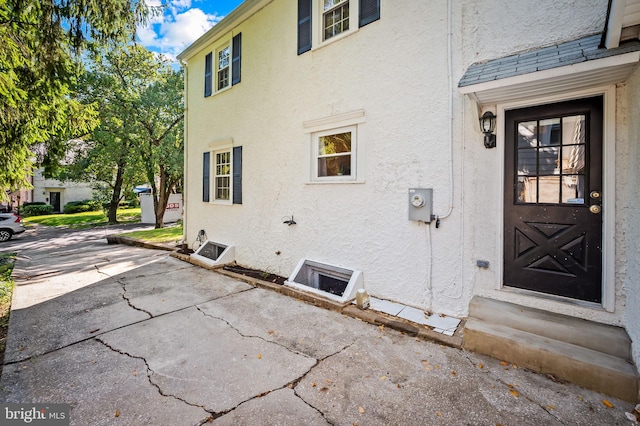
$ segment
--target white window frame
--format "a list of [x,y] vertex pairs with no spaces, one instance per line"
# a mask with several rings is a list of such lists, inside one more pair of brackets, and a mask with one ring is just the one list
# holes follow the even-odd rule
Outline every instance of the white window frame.
[[[326,11],[324,9],[324,0],[312,0],[312,51],[323,46],[341,39],[358,31],[359,29],[358,21],[359,11],[359,0],[344,0]],[[349,28],[327,39],[324,38],[324,15],[328,12],[344,5],[344,3],[349,3],[349,18],[348,22]]]
[[[365,178],[364,169],[364,149],[365,113],[363,109],[351,112],[324,118],[304,122],[303,126],[307,134],[308,158],[307,183],[313,184],[352,183],[363,183]],[[324,176],[318,176],[319,141],[322,136],[351,132],[351,169],[349,175]]]
[[[209,203],[225,205],[233,205],[233,141],[229,139],[226,139],[221,141],[215,142],[209,144],[210,160],[210,183],[209,181],[210,189],[209,195],[210,193]],[[227,153],[229,154],[229,174],[217,175],[217,155]],[[229,179],[228,199],[224,199],[218,198],[217,187],[217,177],[228,177]]]

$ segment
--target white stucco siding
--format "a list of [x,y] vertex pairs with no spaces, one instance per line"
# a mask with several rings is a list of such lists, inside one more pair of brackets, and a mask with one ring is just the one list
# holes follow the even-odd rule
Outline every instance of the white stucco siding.
[[43,176],[41,168],[34,171],[33,184],[33,201],[50,203],[50,192],[60,192],[60,208],[62,209],[66,203],[85,200],[93,198],[93,191],[90,183],[78,182],[62,182],[55,179],[48,179]]
[[605,22],[608,0],[549,0],[527,1],[481,0],[465,0],[462,6],[462,15],[465,28],[463,41],[466,57],[471,63],[500,57],[585,36],[603,31]]
[[626,310],[625,325],[633,343],[632,351],[636,365],[640,365],[640,201],[638,187],[640,176],[640,122],[637,118],[640,114],[640,72],[638,68],[625,85],[618,90],[624,94],[619,105],[619,123],[621,130],[618,134],[616,159],[618,172],[616,177],[618,186],[616,197],[617,221],[616,243],[617,261],[616,265],[617,277],[621,284],[620,294],[626,297]]
[[[449,170],[448,99],[446,3],[431,6],[418,2],[404,2],[404,8],[385,8],[381,19],[346,37],[298,56],[296,52],[296,10],[286,1],[275,1],[233,31],[243,33],[242,82],[227,91],[206,99],[201,95],[206,49],[189,63],[189,157],[199,164],[208,143],[229,138],[243,147],[243,205],[223,206],[201,202],[201,167],[189,167],[187,240],[193,241],[199,229],[205,229],[210,238],[236,245],[237,262],[288,276],[300,258],[306,257],[363,270],[367,289],[375,295],[430,309],[431,286],[436,294],[458,291],[459,259],[460,240],[461,218],[457,211],[436,230],[407,220],[408,188],[413,187],[435,188],[435,214],[445,214],[449,205]],[[364,183],[309,184],[311,134],[303,129],[306,122],[358,110],[365,110],[364,122],[359,126],[358,155],[364,158]],[[438,310],[462,314],[460,301]],[[298,225],[290,227],[282,223],[284,217],[293,215]]]

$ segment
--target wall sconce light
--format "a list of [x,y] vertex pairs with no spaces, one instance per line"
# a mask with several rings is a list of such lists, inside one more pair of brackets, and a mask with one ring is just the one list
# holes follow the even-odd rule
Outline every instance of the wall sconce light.
[[496,117],[491,111],[486,111],[479,120],[480,122],[480,128],[484,136],[484,142],[485,148],[494,148],[496,145],[496,137],[493,133],[495,129]]

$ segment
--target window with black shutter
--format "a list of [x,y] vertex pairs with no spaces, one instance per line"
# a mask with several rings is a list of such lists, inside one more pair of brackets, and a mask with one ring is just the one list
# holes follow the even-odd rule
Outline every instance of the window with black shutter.
[[232,163],[233,161],[232,172],[233,199],[233,204],[242,204],[242,146],[233,147]]
[[298,53],[299,55],[310,50],[312,43],[312,23],[311,19],[312,15],[312,0],[298,0]]
[[212,60],[213,56],[212,53],[208,53],[205,57],[205,70],[204,93],[205,97],[211,96],[212,92]]
[[359,15],[359,27],[361,27],[380,19],[380,0],[360,0]]
[[232,44],[232,85],[240,83],[241,79],[241,50],[242,34],[240,33],[233,37]]
[[203,155],[203,202],[210,202],[210,152],[204,152]]

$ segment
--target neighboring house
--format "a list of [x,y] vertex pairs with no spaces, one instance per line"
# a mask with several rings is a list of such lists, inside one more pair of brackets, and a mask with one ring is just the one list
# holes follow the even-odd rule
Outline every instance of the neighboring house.
[[53,206],[54,213],[59,213],[63,211],[64,205],[70,202],[75,201],[89,200],[93,198],[93,192],[91,184],[82,182],[74,182],[68,181],[62,182],[55,179],[44,178],[42,168],[38,168],[34,170],[33,183],[33,188],[32,193],[34,202],[44,202]]
[[[581,335],[586,342],[567,341],[561,353],[578,353],[572,344],[603,352],[618,344],[597,336],[621,336],[622,358],[640,363],[640,142],[640,45],[638,38],[640,1],[472,0],[430,2],[375,0],[247,0],[180,55],[186,69],[185,238],[191,244],[203,229],[210,240],[234,246],[237,263],[289,277],[302,258],[362,271],[365,289],[372,295],[431,312],[469,318],[464,337],[469,348],[518,361],[518,354],[509,354],[502,328],[529,314],[514,340],[542,342],[551,338],[543,333]],[[487,111],[495,114],[495,148],[486,149],[478,121]],[[629,369],[616,386],[638,390],[637,376]],[[474,338],[492,343],[495,352],[472,343]],[[531,368],[554,371],[557,361]],[[433,220],[428,224],[410,218],[429,221],[430,194],[433,200]],[[605,391],[626,399],[634,399],[605,387]],[[544,320],[538,331],[525,328]],[[568,331],[585,325],[587,332]],[[588,346],[598,340],[602,348]]]

